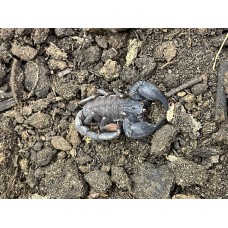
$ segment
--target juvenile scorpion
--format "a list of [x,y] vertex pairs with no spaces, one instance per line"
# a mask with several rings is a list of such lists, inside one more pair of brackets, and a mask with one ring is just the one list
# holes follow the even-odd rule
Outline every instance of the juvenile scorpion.
[[[145,81],[138,81],[130,88],[128,97],[126,97],[116,90],[114,95],[98,89],[98,94],[89,97],[79,102],[81,105],[85,104],[82,110],[76,115],[75,122],[76,128],[79,133],[92,139],[97,141],[114,139],[120,135],[122,129],[127,137],[137,139],[151,135],[154,131],[160,128],[165,122],[165,118],[163,118],[156,124],[151,124],[145,121],[144,113],[147,110],[144,108],[148,101],[152,101],[157,100],[161,102],[166,112],[168,109],[168,101],[167,99],[158,88],[149,82]],[[89,125],[99,125],[102,132],[98,133],[91,131],[87,126]]]

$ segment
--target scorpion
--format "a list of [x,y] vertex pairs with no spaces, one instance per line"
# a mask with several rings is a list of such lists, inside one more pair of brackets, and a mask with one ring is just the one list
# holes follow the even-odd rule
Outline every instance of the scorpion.
[[[92,139],[97,141],[114,139],[120,135],[122,129],[127,137],[135,139],[139,139],[150,135],[158,129],[164,124],[166,119],[162,118],[157,124],[151,124],[145,121],[144,115],[146,111],[145,106],[151,101],[157,100],[161,102],[163,107],[167,112],[168,108],[168,100],[164,94],[154,85],[146,81],[138,81],[131,87],[127,96],[114,89],[112,94],[100,89],[97,90],[97,94],[91,96],[80,101],[78,105],[84,105],[83,107],[76,116],[75,121],[76,128],[79,133]],[[98,125],[102,129],[100,133],[92,132],[87,126],[89,125]]]

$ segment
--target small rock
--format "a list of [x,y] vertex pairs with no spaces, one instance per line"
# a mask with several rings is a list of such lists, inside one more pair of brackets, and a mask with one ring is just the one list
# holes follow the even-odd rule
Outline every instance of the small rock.
[[35,44],[39,44],[44,42],[46,39],[49,33],[49,29],[47,28],[37,28],[36,30],[35,28],[32,34],[32,38]]
[[46,147],[41,150],[35,153],[33,153],[33,157],[32,155],[31,159],[35,164],[38,167],[46,166],[47,165],[51,162],[55,155],[56,155],[57,151],[52,149],[48,147]]
[[176,56],[177,51],[175,46],[171,43],[167,43],[167,45],[164,50],[163,55],[164,53],[164,57],[168,63],[169,62]]
[[34,114],[27,119],[27,123],[32,126],[39,129],[43,129],[51,126],[52,124],[52,119],[50,115],[40,112],[38,112]]
[[74,123],[71,123],[69,127],[69,140],[71,144],[72,144],[74,148],[78,146],[79,144],[80,146],[81,141],[80,137],[77,131]]
[[48,74],[48,69],[45,62],[46,62],[42,57],[38,58],[36,62],[27,62],[25,66],[25,70],[24,72],[25,76],[24,85],[26,89],[30,92],[34,90],[34,94],[35,94],[37,98],[43,98],[47,97],[48,94],[51,86],[50,85],[50,80]]
[[177,51],[175,45],[174,46],[173,41],[167,41],[165,42],[161,45],[155,47],[154,57],[159,60],[162,60],[163,58],[168,62],[172,61],[175,56],[176,56]]
[[131,39],[133,40],[129,40],[128,51],[126,58],[126,66],[130,66],[134,61],[136,59],[140,46],[141,48],[142,43],[143,42],[136,39]]
[[57,37],[60,37],[71,36],[75,34],[74,30],[69,28],[55,28],[54,30]]
[[124,67],[121,72],[120,77],[122,80],[127,82],[132,83],[132,81],[136,81],[139,80],[140,77],[139,76],[137,73],[137,72],[133,67],[132,69],[128,67]]
[[140,74],[143,78],[144,77],[151,75],[154,71],[156,66],[156,62],[153,60],[155,59],[148,56],[145,55],[140,58],[137,58],[135,61],[135,65],[141,70]]
[[119,77],[119,69],[118,65],[116,61],[113,61],[109,59],[110,60],[107,60],[102,68],[100,69],[99,74],[103,76],[103,77],[109,81],[113,81],[111,80],[115,79]]
[[151,141],[151,150],[150,152],[152,155],[159,156],[166,154],[168,154],[170,150],[171,144],[174,141],[177,134],[177,130],[172,126],[167,124],[157,131],[155,133]]
[[172,199],[200,199],[200,197],[195,195],[189,195],[181,194],[177,194],[173,196]]
[[72,148],[72,146],[67,142],[69,141],[65,140],[62,136],[54,136],[51,141],[51,143],[55,149],[65,151],[71,150]]
[[169,73],[165,75],[164,81],[163,81],[166,86],[171,88],[176,87],[179,85],[179,75],[171,74],[173,73],[169,74]]
[[38,184],[38,180],[37,179],[34,175],[33,173],[35,172],[30,172],[28,176],[26,177],[28,185],[32,188],[33,188]]
[[176,183],[182,187],[190,186],[193,185],[197,185],[204,186],[207,181],[208,177],[208,175],[207,171],[205,167],[201,165],[197,165],[197,164],[191,161],[186,160],[179,157],[177,157],[170,155],[169,154],[168,159],[170,161],[169,166],[173,172],[175,176]]
[[63,70],[67,68],[67,65],[65,61],[60,60],[50,59],[48,62],[49,69],[54,70]]
[[29,106],[24,106],[22,109],[22,115],[27,116],[31,115],[32,113],[32,108]]
[[57,162],[56,162],[46,169],[45,168],[46,176],[44,180],[47,193],[47,195],[51,198],[66,199],[70,199],[85,198],[88,188],[87,184],[85,182],[78,171],[77,165],[73,162],[69,160],[57,160]]
[[90,63],[94,63],[98,61],[99,61],[99,60],[101,56],[101,51],[99,47],[95,46],[92,46],[90,47],[84,51],[84,61],[90,64]]
[[44,144],[42,143],[44,142],[38,141],[34,144],[33,149],[36,151],[40,151],[42,148]]
[[77,153],[76,149],[72,148],[69,152],[69,153],[74,159],[77,155]]
[[192,86],[191,90],[194,95],[197,96],[203,93],[207,90],[207,84],[205,83],[199,83],[201,84],[197,84],[193,86]]
[[67,58],[67,54],[63,51],[58,48],[55,44],[51,43],[50,42],[50,46],[45,49],[48,56],[50,56],[54,59],[59,60],[66,60]]
[[101,168],[101,171],[109,173],[108,172],[110,171],[111,167],[112,166],[108,165],[103,164]]
[[104,49],[107,49],[108,46],[107,39],[105,36],[96,36],[95,39],[96,43],[97,41],[98,46],[99,46]]
[[92,158],[88,155],[85,154],[85,155],[80,156],[75,159],[78,164],[80,165],[84,165],[92,161]]
[[173,173],[169,170],[167,166],[163,165],[159,167],[156,168],[153,164],[147,162],[145,163],[140,164],[136,172],[132,177],[133,181],[133,186],[132,193],[135,198],[142,199],[164,199],[171,198],[170,194],[173,189],[174,185],[174,177]]
[[11,50],[14,55],[25,61],[29,61],[33,59],[37,54],[37,50],[29,46],[22,46],[15,43],[14,43]]
[[60,80],[57,81],[55,86],[56,86],[55,90],[58,95],[63,98],[68,100],[76,97],[77,93],[78,93],[79,89],[77,82],[74,80],[70,80],[66,82],[65,83]]
[[106,173],[102,171],[98,170],[95,170],[91,172],[84,176],[85,179],[89,184],[95,190],[99,192],[104,192],[108,190],[111,187],[112,183],[109,175]]
[[116,185],[124,190],[130,190],[131,188],[131,181],[128,176],[125,170],[121,167],[116,166],[112,166],[111,169],[111,179]]
[[118,54],[117,51],[116,51],[111,48],[107,50],[104,50],[101,57],[101,59],[104,63],[105,62],[109,59],[115,60]]

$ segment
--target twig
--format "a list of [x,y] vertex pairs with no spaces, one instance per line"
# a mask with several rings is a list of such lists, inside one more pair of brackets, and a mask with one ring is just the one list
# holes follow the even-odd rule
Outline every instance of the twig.
[[168,62],[161,66],[160,69],[163,69],[169,65],[173,64],[175,61],[172,61]]
[[228,62],[226,61],[225,61],[221,63],[218,72],[218,78],[217,89],[215,105],[215,120],[219,122],[222,121],[224,121],[227,117],[227,109],[226,96],[224,90],[224,76],[225,74],[228,70]]
[[204,80],[206,76],[201,76],[201,77],[193,79],[188,82],[181,85],[176,88],[175,88],[170,91],[166,93],[165,94],[166,97],[170,97],[175,94],[187,88],[192,86],[193,85],[198,83]]
[[228,38],[228,33],[227,33],[218,51],[215,57],[215,60],[213,66],[213,71],[215,71],[216,62],[219,55],[225,43]]

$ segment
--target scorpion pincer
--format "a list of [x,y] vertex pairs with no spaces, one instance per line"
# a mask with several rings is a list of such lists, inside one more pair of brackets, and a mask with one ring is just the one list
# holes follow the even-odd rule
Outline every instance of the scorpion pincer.
[[[157,100],[161,102],[166,112],[168,109],[168,101],[167,99],[158,88],[149,82],[145,81],[138,81],[130,88],[128,97],[126,97],[117,91],[113,95],[102,90],[98,90],[96,95],[91,96],[79,102],[81,105],[85,104],[82,109],[76,116],[75,123],[77,131],[82,135],[86,136],[94,140],[110,140],[119,136],[122,128],[127,137],[138,139],[151,135],[154,131],[160,128],[165,122],[165,118],[163,118],[156,124],[152,124],[145,122],[145,118],[143,115],[146,109],[144,109],[145,105],[150,101]],[[98,133],[91,131],[87,126],[89,125],[99,125],[102,132]]]

